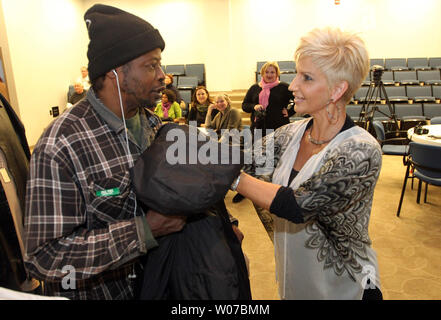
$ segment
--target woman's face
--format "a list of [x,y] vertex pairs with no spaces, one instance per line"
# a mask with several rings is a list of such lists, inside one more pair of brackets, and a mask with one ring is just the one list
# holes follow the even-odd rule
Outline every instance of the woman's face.
[[227,107],[228,107],[228,103],[227,102],[223,97],[218,97],[216,101],[216,107],[220,112],[224,112]]
[[310,57],[304,57],[298,61],[297,68],[297,74],[288,88],[293,92],[295,105],[295,111],[301,113],[307,113],[311,115],[324,110],[329,101],[331,93],[324,73],[314,65]]
[[267,67],[263,74],[263,78],[264,82],[269,83],[271,83],[277,80],[277,72],[275,67],[271,66],[270,66],[268,67]]
[[207,100],[208,96],[205,90],[203,89],[199,89],[196,93],[196,98],[199,104],[204,104]]
[[161,100],[163,104],[167,103],[168,102],[168,98],[166,94],[162,94],[162,96]]

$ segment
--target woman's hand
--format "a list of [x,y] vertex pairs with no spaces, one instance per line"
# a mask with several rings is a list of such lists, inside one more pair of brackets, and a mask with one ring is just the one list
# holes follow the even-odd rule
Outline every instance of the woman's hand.
[[258,104],[254,106],[254,110],[257,111],[263,111],[264,109],[264,107],[262,105]]
[[210,112],[214,109],[216,109],[216,105],[214,104],[210,104],[208,108],[209,113]]

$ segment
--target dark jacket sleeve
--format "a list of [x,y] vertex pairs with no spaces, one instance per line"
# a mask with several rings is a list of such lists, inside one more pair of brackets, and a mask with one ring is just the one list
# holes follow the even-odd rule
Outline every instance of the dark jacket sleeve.
[[243,112],[254,113],[254,106],[258,104],[258,95],[260,91],[259,89],[260,87],[259,86],[255,84],[256,85],[251,86],[247,92],[245,96],[242,105]]

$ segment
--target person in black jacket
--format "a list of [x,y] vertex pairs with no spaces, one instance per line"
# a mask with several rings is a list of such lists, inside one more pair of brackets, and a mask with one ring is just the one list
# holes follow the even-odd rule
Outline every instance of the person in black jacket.
[[[260,73],[262,77],[260,82],[255,84],[250,87],[246,94],[242,104],[243,111],[250,113],[251,124],[250,128],[252,133],[255,134],[255,129],[261,130],[259,137],[262,137],[269,133],[267,130],[274,130],[289,123],[289,117],[295,113],[294,108],[288,109],[288,105],[293,96],[292,92],[288,90],[289,84],[279,81],[280,69],[277,62],[267,62],[261,68]],[[240,202],[244,197],[238,193],[232,198],[234,203]]]
[[242,104],[243,111],[251,114],[251,130],[256,129],[262,129],[262,136],[266,135],[268,129],[276,129],[284,125],[289,123],[289,117],[295,113],[292,107],[288,112],[288,105],[293,96],[292,92],[288,90],[288,84],[284,82],[279,82],[280,70],[277,62],[267,62],[262,67],[260,72],[262,77],[261,81],[251,86],[247,92]]

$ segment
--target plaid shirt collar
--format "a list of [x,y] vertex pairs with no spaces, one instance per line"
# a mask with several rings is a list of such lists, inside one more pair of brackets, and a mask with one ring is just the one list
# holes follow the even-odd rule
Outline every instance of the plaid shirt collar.
[[[108,124],[109,128],[119,134],[125,130],[124,122],[117,116],[107,107],[103,104],[101,100],[97,97],[92,87],[87,91],[87,98],[90,103],[94,109],[104,121]],[[142,128],[150,128],[154,130],[154,135],[156,131],[162,124],[161,119],[148,109],[140,108],[141,124]],[[148,147],[153,139],[151,130],[146,130],[148,131],[143,133],[146,138],[140,147],[130,132],[128,134],[130,140],[140,148],[142,152]]]
[[116,132],[117,134],[121,133],[124,129],[124,125],[122,120],[113,113],[109,108],[105,106],[97,96],[91,87],[87,93],[87,98],[97,113],[101,116],[104,121],[106,121],[110,128]]

